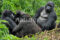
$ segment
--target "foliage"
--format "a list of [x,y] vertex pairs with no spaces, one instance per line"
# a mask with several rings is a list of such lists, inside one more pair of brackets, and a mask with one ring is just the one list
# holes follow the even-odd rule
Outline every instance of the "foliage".
[[[59,13],[60,13],[60,0],[0,0],[0,14],[1,14],[1,12],[3,12],[4,10],[8,9],[8,10],[12,10],[13,12],[16,13],[17,10],[19,10],[21,11],[24,12],[30,15],[33,16],[36,12],[37,9],[39,9],[40,7],[45,6],[48,1],[53,1],[55,3],[55,10],[58,17],[57,22],[58,23],[60,20],[59,18],[60,18],[60,14]],[[13,35],[9,34],[8,28],[3,24],[1,22],[7,22],[5,20],[0,20],[0,39],[2,40],[2,39],[11,40],[13,39],[14,40],[18,39],[18,40],[24,40],[25,38],[26,40],[39,40],[40,38],[41,40],[49,40],[50,39],[51,40],[51,38],[50,38],[51,36],[54,35],[54,37],[56,37],[57,39],[58,40],[59,36],[58,36],[58,38],[55,36],[55,34],[57,35],[55,32],[54,34],[51,34],[53,32],[49,33],[50,31],[48,32],[46,31],[46,32],[43,32],[40,35],[37,35],[30,38],[29,38],[26,36],[24,38],[18,38],[19,37],[13,36]],[[47,32],[47,34],[46,33]],[[48,35],[48,34],[50,34]],[[46,35],[44,36],[44,35]],[[43,37],[41,38],[41,37]],[[53,31],[54,32],[54,31]],[[58,32],[57,32],[58,33]],[[59,35],[59,34],[58,34]]]

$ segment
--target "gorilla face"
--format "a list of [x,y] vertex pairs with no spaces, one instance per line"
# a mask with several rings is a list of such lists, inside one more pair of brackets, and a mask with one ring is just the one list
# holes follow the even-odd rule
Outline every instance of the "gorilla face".
[[4,18],[8,17],[12,19],[14,19],[14,15],[16,15],[11,11],[9,10],[5,10],[2,14],[2,19],[6,19]]
[[53,10],[54,6],[54,3],[50,1],[50,3],[49,1],[45,7],[46,12],[49,13]]

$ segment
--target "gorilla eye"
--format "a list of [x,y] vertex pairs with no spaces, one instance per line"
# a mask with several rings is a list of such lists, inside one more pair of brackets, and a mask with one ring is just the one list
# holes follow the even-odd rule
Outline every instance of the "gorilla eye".
[[48,4],[48,6],[53,7],[53,4]]
[[51,7],[53,6],[49,5],[47,5]]

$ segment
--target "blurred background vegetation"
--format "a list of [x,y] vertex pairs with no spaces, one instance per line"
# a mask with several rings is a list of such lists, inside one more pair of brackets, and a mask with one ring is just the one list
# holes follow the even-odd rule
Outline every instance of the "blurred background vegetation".
[[[36,10],[43,6],[45,6],[48,1],[53,1],[55,5],[55,8],[54,9],[58,17],[57,21],[55,22],[59,23],[60,17],[60,13],[59,15],[60,11],[60,0],[0,0],[0,17],[1,15],[1,11],[2,13],[5,9],[12,10],[15,14],[17,10],[19,10],[28,14],[32,16],[36,13]],[[0,20],[0,35],[0,39],[10,39],[8,40],[15,39],[21,39],[22,40],[24,38],[19,38],[10,34],[9,33],[8,28],[3,24],[1,24],[2,21],[4,21],[4,20]],[[31,40],[35,40],[35,39],[34,35],[31,39]],[[48,40],[46,37],[44,40]],[[28,38],[27,36],[26,38]],[[30,38],[28,39],[30,40]]]

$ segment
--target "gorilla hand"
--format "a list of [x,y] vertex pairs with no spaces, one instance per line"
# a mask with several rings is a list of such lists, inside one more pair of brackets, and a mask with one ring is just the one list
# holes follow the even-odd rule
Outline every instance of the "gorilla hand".
[[43,24],[42,27],[43,32],[44,30],[48,30],[50,26],[50,24]]

